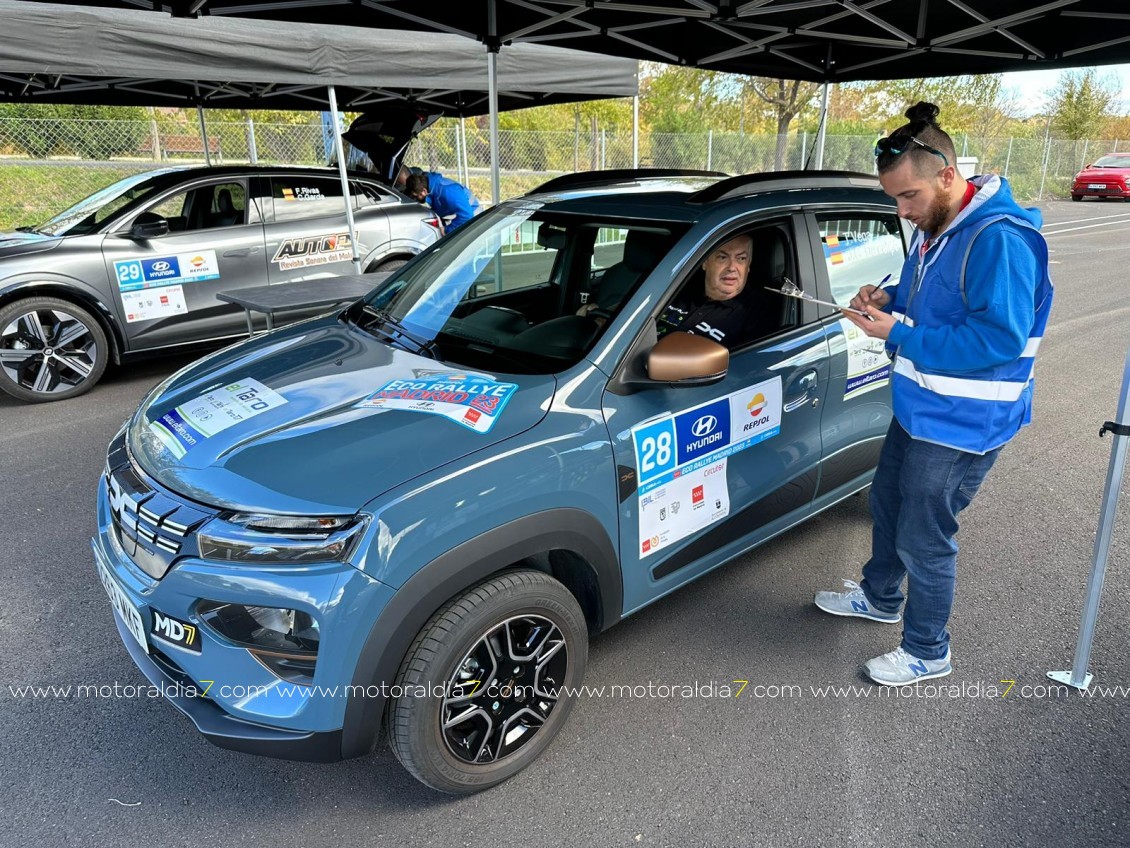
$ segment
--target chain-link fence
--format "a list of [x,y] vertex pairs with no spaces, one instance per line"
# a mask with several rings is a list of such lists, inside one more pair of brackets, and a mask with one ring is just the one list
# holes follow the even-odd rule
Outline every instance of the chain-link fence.
[[[125,121],[61,119],[0,120],[0,232],[38,223],[122,176],[159,167],[240,163],[325,165],[331,145],[321,124],[283,124],[248,122],[207,124],[207,151],[199,124],[164,119]],[[502,197],[521,195],[556,176],[577,171],[634,167],[637,145],[630,133],[590,129],[576,132],[501,131],[498,138]],[[779,136],[706,131],[694,134],[643,133],[638,141],[638,162],[641,167],[708,169],[732,174],[802,168],[808,160],[815,161],[815,136],[807,131]],[[1120,140],[1065,141],[1027,138],[978,139],[964,136],[955,139],[960,154],[977,159],[977,172],[997,172],[1009,178],[1017,197],[1025,201],[1068,196],[1073,175],[1085,164],[1119,148]],[[425,132],[409,151],[407,163],[442,172],[468,185],[484,201],[491,197],[489,135],[484,122],[453,120]],[[873,172],[873,136],[828,136],[823,159],[824,168]]]

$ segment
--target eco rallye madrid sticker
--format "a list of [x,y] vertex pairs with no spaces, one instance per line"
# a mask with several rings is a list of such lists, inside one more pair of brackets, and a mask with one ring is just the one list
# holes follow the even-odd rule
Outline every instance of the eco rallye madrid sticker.
[[350,261],[352,257],[352,244],[348,233],[330,234],[299,237],[284,240],[270,261],[278,264],[281,270],[285,270],[327,264],[340,261]]
[[488,433],[518,387],[512,383],[500,383],[490,379],[462,374],[444,374],[415,380],[398,379],[390,381],[367,398],[357,404],[357,408],[399,409],[443,416],[479,433]]
[[219,267],[214,249],[169,256],[136,258],[114,262],[114,271],[119,290],[126,292],[220,278]]
[[782,385],[779,376],[700,405],[632,428],[638,475],[639,543],[638,554],[642,559],[726,517],[730,506],[727,477],[727,458],[780,433],[782,409]]
[[253,379],[245,379],[219,388],[179,406],[149,424],[150,429],[177,459],[182,458],[190,449],[206,439],[238,423],[286,403],[287,399]]

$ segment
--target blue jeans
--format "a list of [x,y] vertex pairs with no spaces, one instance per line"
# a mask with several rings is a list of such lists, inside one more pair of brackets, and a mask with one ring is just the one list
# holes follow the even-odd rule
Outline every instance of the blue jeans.
[[[920,659],[938,659],[946,655],[949,645],[948,621],[952,608],[956,576],[958,514],[970,503],[1000,452],[999,448],[983,456],[913,439],[896,420],[892,420],[871,488],[870,503],[873,520],[872,556],[863,569],[862,589],[871,605],[884,612],[897,612],[905,599],[902,648]],[[907,577],[907,591],[905,597],[900,586]]]

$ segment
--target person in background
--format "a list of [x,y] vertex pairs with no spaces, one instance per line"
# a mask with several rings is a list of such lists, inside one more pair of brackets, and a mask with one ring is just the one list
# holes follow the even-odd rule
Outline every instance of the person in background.
[[481,209],[479,202],[467,187],[436,172],[430,172],[426,174],[409,174],[405,180],[404,193],[422,203],[426,202],[443,219],[453,216],[451,221],[446,227],[446,232],[451,232],[471,220]]
[[898,648],[865,662],[865,671],[875,683],[897,687],[952,673],[949,624],[956,583],[958,514],[971,502],[1002,449],[1031,419],[1034,359],[1050,314],[1053,295],[1046,242],[1038,231],[1043,219],[1036,209],[1022,209],[1012,197],[1007,181],[993,174],[965,180],[956,170],[953,140],[937,125],[938,108],[921,102],[905,112],[909,122],[876,144],[877,169],[883,190],[896,201],[899,215],[917,226],[898,284],[887,289],[864,285],[850,305],[866,314],[844,313],[867,336],[884,340],[893,360],[891,386],[894,412],[869,495],[873,523],[871,559],[862,568],[862,582],[845,581],[846,592],[818,591],[814,604],[824,612],[904,626]]

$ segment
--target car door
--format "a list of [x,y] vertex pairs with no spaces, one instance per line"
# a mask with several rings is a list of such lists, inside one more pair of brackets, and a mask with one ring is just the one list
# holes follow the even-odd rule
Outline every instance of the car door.
[[[740,232],[751,232],[756,240],[744,294],[752,298],[758,316],[768,315],[760,337],[732,352],[724,379],[711,385],[677,386],[654,383],[628,394],[606,393],[604,407],[620,482],[620,543],[626,614],[802,518],[816,491],[821,450],[819,409],[829,382],[829,348],[814,306],[767,292],[763,287],[782,274],[815,288],[814,264],[807,248],[797,252],[797,219],[785,217],[719,233],[712,243],[716,245]],[[688,285],[701,278],[697,258]]]
[[[353,263],[344,199],[340,180],[329,176],[289,175],[271,175],[271,215],[265,229],[270,283],[274,284],[357,273]],[[364,201],[364,207],[356,211],[355,219],[359,256],[364,258],[376,244],[387,242],[389,226],[384,211],[362,193],[362,199],[354,198],[354,204]]]
[[[890,391],[890,359],[881,340],[870,338],[839,312],[824,308],[822,321],[828,336],[831,355],[831,374],[821,424],[824,453],[817,497],[833,500],[864,484],[875,465],[892,415]],[[907,251],[904,229],[894,210],[859,207],[808,214],[811,250],[817,258],[817,282],[821,298],[846,306],[863,285],[896,284]]]
[[[108,274],[116,284],[116,308],[130,349],[143,349],[225,337],[239,333],[245,325],[242,309],[216,299],[217,292],[266,284],[266,263],[262,217],[249,192],[249,178],[228,176],[200,180],[172,189],[129,218],[103,240],[102,251]],[[168,221],[168,233],[145,240],[128,235],[134,222]]]

